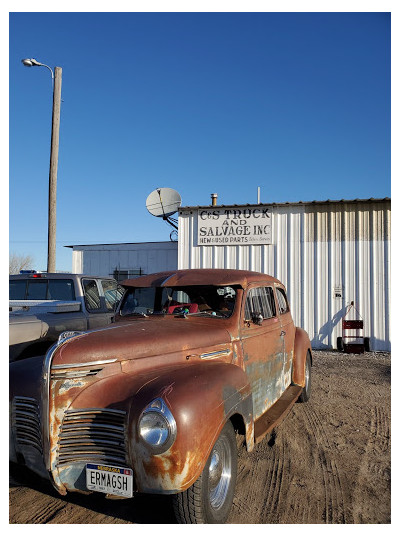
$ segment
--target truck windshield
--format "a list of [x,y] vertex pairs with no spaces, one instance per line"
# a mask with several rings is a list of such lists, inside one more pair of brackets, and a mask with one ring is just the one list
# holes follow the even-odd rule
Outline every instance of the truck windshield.
[[213,286],[165,287],[133,288],[129,290],[124,296],[120,311],[120,316],[165,314],[176,315],[186,314],[195,315],[207,315],[219,317],[229,317],[233,312],[235,306],[237,287],[225,286]]

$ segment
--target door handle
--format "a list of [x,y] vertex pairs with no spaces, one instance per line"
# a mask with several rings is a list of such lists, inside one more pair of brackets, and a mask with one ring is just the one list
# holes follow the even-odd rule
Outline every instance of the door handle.
[[286,332],[285,331],[281,331],[281,336],[285,336],[286,334]]

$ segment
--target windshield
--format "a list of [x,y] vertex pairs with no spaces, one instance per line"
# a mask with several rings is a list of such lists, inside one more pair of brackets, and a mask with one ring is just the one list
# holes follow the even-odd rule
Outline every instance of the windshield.
[[188,286],[184,287],[163,287],[133,288],[125,295],[120,311],[120,316],[139,315],[167,314],[176,315],[208,315],[218,317],[228,317],[232,315],[235,306],[237,287],[225,286]]

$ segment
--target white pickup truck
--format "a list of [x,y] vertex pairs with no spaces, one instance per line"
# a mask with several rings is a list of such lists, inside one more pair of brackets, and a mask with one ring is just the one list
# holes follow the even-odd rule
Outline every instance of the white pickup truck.
[[35,272],[9,276],[9,360],[13,361],[37,355],[43,355],[52,344],[57,341],[60,334],[65,331],[83,331],[103,327],[113,322],[116,308],[124,291],[113,278],[78,274],[58,273],[39,273]]

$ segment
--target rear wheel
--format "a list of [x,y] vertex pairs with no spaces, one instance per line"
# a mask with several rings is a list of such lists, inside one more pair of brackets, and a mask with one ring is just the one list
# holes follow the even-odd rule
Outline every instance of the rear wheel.
[[183,492],[173,496],[174,512],[178,523],[189,524],[216,523],[221,524],[225,522],[229,514],[233,501],[237,471],[236,437],[232,424],[228,421],[213,447],[203,471],[200,476],[192,486]]
[[305,385],[299,397],[299,402],[306,402],[309,400],[311,393],[311,359],[309,351],[307,354],[305,366]]
[[337,337],[337,350],[341,352],[344,350],[343,342],[343,338],[341,337]]
[[370,350],[370,338],[366,337],[365,339],[364,337],[364,348],[366,352],[369,352]]

